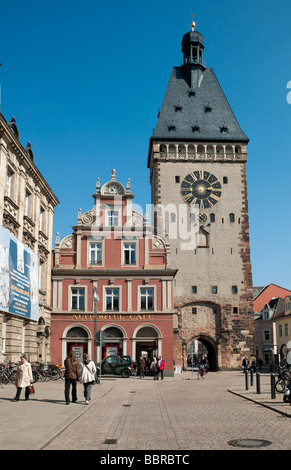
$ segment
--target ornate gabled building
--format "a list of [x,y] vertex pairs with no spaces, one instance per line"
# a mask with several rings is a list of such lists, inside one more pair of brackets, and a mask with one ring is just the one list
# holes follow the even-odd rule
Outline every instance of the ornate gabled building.
[[[169,266],[169,245],[160,237],[153,235],[152,230],[148,225],[147,217],[135,211],[132,202],[134,197],[131,191],[129,179],[125,188],[117,179],[113,169],[111,179],[101,187],[99,178],[96,187],[96,191],[93,195],[94,205],[92,209],[84,213],[79,210],[77,224],[73,226],[73,232],[60,241],[58,237],[53,254],[52,285],[52,354],[54,362],[63,362],[69,351],[74,350],[81,360],[85,351],[98,362],[109,354],[130,355],[135,362],[142,355],[150,360],[154,354],[163,356],[166,362],[167,374],[173,374],[173,281],[176,271]],[[94,339],[99,332],[104,340],[96,348]],[[96,302],[94,306],[94,292]]]
[[[252,277],[250,250],[246,169],[248,139],[241,129],[212,69],[205,66],[203,61],[204,37],[192,25],[192,30],[184,35],[182,42],[183,64],[173,68],[155,129],[150,140],[148,163],[152,193],[152,203],[155,207],[155,230],[162,230],[170,237],[170,262],[178,271],[174,284],[174,303],[179,319],[179,327],[174,336],[174,359],[186,365],[187,351],[194,341],[198,340],[206,346],[212,370],[240,367],[243,355],[254,355],[254,335]],[[189,245],[185,247],[185,236],[188,232],[194,234]]]
[[35,165],[33,152],[29,142],[24,149],[19,140],[19,131],[14,117],[8,124],[0,113],[0,278],[0,323],[1,339],[0,362],[13,361],[18,361],[20,354],[26,353],[31,361],[50,361],[50,341],[51,259],[53,220],[54,208],[59,202],[52,190]]

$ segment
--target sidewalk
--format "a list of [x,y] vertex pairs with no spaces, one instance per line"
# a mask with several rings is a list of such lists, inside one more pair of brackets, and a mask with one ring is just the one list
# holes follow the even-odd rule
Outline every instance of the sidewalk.
[[48,441],[54,436],[58,434],[84,413],[97,401],[109,392],[116,385],[115,379],[103,379],[100,385],[94,385],[92,393],[92,399],[88,405],[85,405],[83,394],[83,385],[77,384],[78,401],[66,406],[64,395],[64,386],[65,382],[63,380],[42,382],[38,382],[34,384],[36,394],[30,397],[28,401],[24,401],[24,389],[22,392],[19,402],[14,402],[13,398],[15,395],[15,386],[11,384],[0,386],[0,414],[1,418],[0,437],[0,450],[33,450],[41,448],[42,444]]
[[253,382],[253,386],[250,385],[250,378],[249,381],[249,387],[247,391],[246,388],[245,383],[243,383],[243,378],[239,387],[231,387],[228,391],[236,395],[246,399],[273,410],[287,417],[291,417],[291,407],[290,403],[284,403],[283,399],[284,393],[275,392],[275,398],[272,398],[271,393],[271,378],[270,373],[260,373],[260,394],[257,393],[256,378],[254,374]]

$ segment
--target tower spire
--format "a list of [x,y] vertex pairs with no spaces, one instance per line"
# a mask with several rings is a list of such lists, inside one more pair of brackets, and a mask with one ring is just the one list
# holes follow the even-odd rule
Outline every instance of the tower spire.
[[[194,31],[196,24],[194,20],[192,20],[190,24],[191,30]],[[193,19],[195,16],[194,14],[191,15]]]

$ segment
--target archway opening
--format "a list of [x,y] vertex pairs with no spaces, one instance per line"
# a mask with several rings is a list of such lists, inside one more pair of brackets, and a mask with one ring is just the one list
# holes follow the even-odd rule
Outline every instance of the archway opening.
[[158,355],[158,333],[153,327],[149,326],[143,326],[136,334],[136,360],[138,361],[139,357],[142,356],[144,357],[148,366],[152,360],[154,355]]
[[84,359],[84,354],[88,352],[88,334],[86,330],[81,326],[74,326],[69,329],[66,336],[67,348],[67,355],[71,351],[75,352],[77,360],[80,362]]
[[123,333],[118,327],[114,326],[110,326],[104,329],[105,337],[104,344],[103,342],[102,349],[102,358],[109,356],[120,356],[124,355],[123,345],[123,341],[124,337]]
[[209,363],[209,371],[217,371],[218,369],[217,352],[215,347],[213,343],[209,338],[203,336],[199,336],[194,338],[188,343],[187,350],[187,363],[188,367],[192,367],[192,360],[194,366],[199,363],[200,358],[203,353],[207,358]]

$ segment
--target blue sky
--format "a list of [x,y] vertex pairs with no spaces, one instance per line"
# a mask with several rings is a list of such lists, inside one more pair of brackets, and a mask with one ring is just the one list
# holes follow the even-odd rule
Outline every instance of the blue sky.
[[117,179],[125,185],[129,177],[136,203],[145,208],[150,202],[150,187],[147,163],[149,140],[156,124],[158,111],[161,106],[172,68],[181,64],[181,38],[190,28],[191,15],[195,14],[196,28],[205,38],[204,60],[207,67],[212,67],[236,116],[241,127],[249,138],[247,171],[248,183],[251,250],[254,286],[272,283],[291,289],[290,212],[290,188],[291,152],[290,140],[291,106],[287,101],[287,84],[291,79],[291,27],[291,0],[262,0],[226,1],[208,0],[197,2],[186,0],[148,0],[140,3],[134,0],[102,2],[91,0],[78,1],[74,0],[15,0],[11,2],[0,0],[0,55],[1,111],[7,121],[15,116],[23,146],[31,142],[35,163],[60,201],[59,205],[55,210],[53,239],[58,231],[61,238],[71,233],[71,226],[76,224],[79,206],[84,212],[92,208],[97,176],[103,184],[110,179],[112,167],[116,169]]

